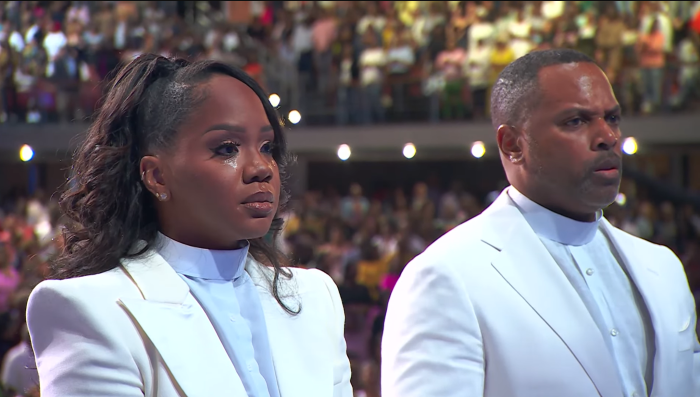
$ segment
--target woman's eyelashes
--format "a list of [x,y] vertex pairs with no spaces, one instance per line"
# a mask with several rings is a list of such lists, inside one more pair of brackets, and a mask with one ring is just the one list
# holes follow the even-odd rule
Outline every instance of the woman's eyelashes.
[[268,141],[268,142],[263,143],[260,150],[262,153],[272,155],[275,148],[275,146],[274,142],[272,142]]
[[[222,143],[218,146],[212,150],[215,156],[227,158],[231,157],[237,154],[240,150],[241,144],[236,142],[231,141],[227,141]],[[273,154],[276,146],[273,141],[267,141],[262,144],[260,148],[260,152],[264,154],[271,155]]]
[[232,141],[227,141],[222,143],[213,150],[215,156],[226,157],[226,158],[231,157],[236,154],[239,150],[240,144]]

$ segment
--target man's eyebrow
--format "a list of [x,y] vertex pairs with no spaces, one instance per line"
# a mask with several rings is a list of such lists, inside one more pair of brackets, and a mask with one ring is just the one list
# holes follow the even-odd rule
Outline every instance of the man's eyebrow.
[[613,107],[605,111],[606,116],[607,115],[621,112],[621,106],[618,104]]
[[[588,116],[594,116],[597,112],[588,108],[579,107],[574,105],[573,107],[567,108],[557,113],[557,117],[562,117],[570,115],[580,114]],[[604,114],[607,115],[618,113],[622,110],[619,104],[614,106],[614,107],[604,110]]]

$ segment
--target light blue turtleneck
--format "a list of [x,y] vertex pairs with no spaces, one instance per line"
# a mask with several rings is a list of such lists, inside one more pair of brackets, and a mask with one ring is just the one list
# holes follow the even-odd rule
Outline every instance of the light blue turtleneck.
[[249,246],[236,250],[220,251],[203,249],[184,245],[161,234],[157,245],[158,251],[188,285],[192,294],[203,308],[215,329],[242,382],[249,397],[280,397],[273,364],[264,314],[256,287],[245,269]]

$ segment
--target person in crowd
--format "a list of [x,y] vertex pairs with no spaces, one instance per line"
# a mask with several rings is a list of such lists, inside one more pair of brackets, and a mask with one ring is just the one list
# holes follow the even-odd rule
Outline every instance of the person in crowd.
[[380,41],[382,32],[387,22],[386,17],[381,14],[376,2],[371,1],[365,3],[366,9],[356,26],[356,31],[359,36],[364,38],[368,31],[372,33],[378,41]]
[[504,168],[510,185],[486,211],[441,237],[406,267],[393,292],[387,311],[382,348],[382,397],[512,396],[516,397],[603,396],[645,396],[653,394],[692,396],[700,392],[700,345],[697,340],[695,303],[680,261],[671,250],[631,236],[608,223],[601,211],[617,199],[621,178],[620,108],[605,73],[588,56],[572,50],[559,49],[529,53],[503,69],[493,89],[491,115]]
[[534,47],[531,41],[532,31],[532,23],[531,19],[527,17],[524,7],[520,7],[517,11],[515,20],[509,23],[507,30],[511,38],[509,44],[513,50],[516,59],[528,53]]
[[662,95],[664,71],[666,63],[665,56],[665,38],[662,32],[658,21],[653,21],[650,32],[640,37],[637,48],[642,79],[642,83],[644,95],[643,110],[646,114],[658,109],[662,104]]
[[442,115],[444,119],[464,119],[466,112],[466,107],[464,97],[464,89],[465,85],[463,69],[464,61],[466,57],[466,53],[464,49],[456,46],[456,41],[452,38],[448,38],[446,48],[438,54],[435,63],[436,69],[440,71],[445,81],[443,89],[443,96],[441,105]]
[[8,351],[2,361],[2,367],[0,371],[0,382],[8,393],[16,393],[20,395],[25,395],[38,385],[39,381],[34,361],[30,338],[25,324],[23,324],[21,330],[21,339],[19,343]]
[[415,63],[415,54],[413,49],[408,31],[402,30],[398,34],[394,35],[386,53],[387,68],[388,80],[391,84],[391,88],[393,109],[397,119],[403,119],[406,112],[405,104],[407,91],[407,87],[410,81],[410,72]]
[[489,85],[490,77],[491,55],[492,49],[483,38],[477,41],[476,46],[469,51],[465,61],[465,72],[471,92],[472,102],[472,113],[475,118],[481,118],[485,116],[487,107],[486,100],[487,92]]
[[698,39],[697,35],[684,38],[679,44],[677,57],[681,65],[678,73],[679,87],[679,92],[672,99],[674,107],[678,109],[688,105],[693,95],[697,98],[700,98],[700,50],[696,45],[694,39]]
[[356,118],[358,106],[358,92],[357,88],[359,73],[359,66],[353,52],[352,44],[347,44],[342,47],[341,55],[337,66],[338,72],[336,115],[337,124],[341,125],[345,125]]
[[508,43],[508,39],[507,35],[501,35],[496,39],[496,43],[491,53],[490,62],[489,90],[487,93],[487,104],[490,100],[491,94],[490,92],[498,77],[502,70],[508,65],[516,59],[515,53]]
[[277,215],[288,199],[281,183],[289,165],[285,138],[277,115],[260,86],[239,69],[212,61],[191,62],[148,54],[137,58],[115,75],[104,103],[76,156],[73,182],[60,201],[69,220],[63,251],[53,264],[53,278],[38,285],[29,298],[27,322],[34,349],[42,396],[165,396],[230,394],[267,397],[290,395],[351,397],[350,371],[343,331],[344,314],[338,290],[330,277],[318,271],[287,268],[283,255],[264,236],[277,234],[283,221]]
[[363,96],[363,111],[365,123],[380,123],[385,121],[385,113],[384,106],[382,102],[382,86],[385,79],[385,75],[384,71],[387,61],[386,52],[378,40],[376,35],[371,31],[366,31],[364,38],[366,47],[359,56],[360,80]]
[[394,255],[393,253],[386,254],[382,254],[377,243],[370,238],[365,238],[360,244],[360,259],[357,263],[357,272],[356,279],[358,285],[366,286],[373,300],[379,301],[380,287],[382,281],[389,271],[389,266]]
[[595,43],[597,48],[595,56],[596,60],[602,67],[611,82],[616,81],[622,65],[623,55],[623,41],[626,25],[624,20],[617,10],[614,5],[610,4],[606,7],[605,13],[600,17],[595,39]]
[[21,276],[17,270],[13,265],[13,256],[7,243],[0,243],[0,314],[8,310],[11,296],[21,281]]
[[381,349],[381,345],[385,316],[379,314],[372,323],[368,346],[370,357],[363,367],[361,375],[363,380],[364,390],[367,397],[381,397]]
[[329,93],[333,55],[330,47],[337,36],[337,22],[330,10],[320,9],[318,17],[312,26],[312,37],[314,48],[314,57],[318,92],[325,96]]

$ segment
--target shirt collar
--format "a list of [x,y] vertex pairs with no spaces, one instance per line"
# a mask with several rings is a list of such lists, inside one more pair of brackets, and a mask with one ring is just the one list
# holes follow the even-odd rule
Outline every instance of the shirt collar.
[[176,241],[164,235],[159,232],[156,246],[158,252],[170,265],[177,273],[191,277],[213,280],[223,280],[230,281],[238,279],[244,272],[249,246],[234,250],[211,250],[189,246]]
[[561,215],[541,206],[525,196],[512,186],[510,186],[507,191],[509,196],[520,210],[528,223],[538,236],[566,245],[579,246],[590,243],[593,239],[598,229],[599,223],[602,216],[602,209],[596,213],[596,220],[592,222],[583,222],[571,219]]

